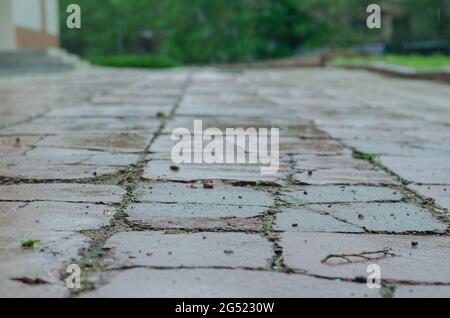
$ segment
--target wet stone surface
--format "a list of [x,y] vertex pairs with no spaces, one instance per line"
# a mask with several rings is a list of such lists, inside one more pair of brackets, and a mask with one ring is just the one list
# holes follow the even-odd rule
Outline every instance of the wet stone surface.
[[[448,251],[450,247],[450,241],[448,237],[438,237],[390,235],[346,234],[320,233],[284,233],[281,242],[284,252],[284,260],[287,267],[305,270],[307,273],[329,277],[342,277],[353,279],[367,276],[366,270],[368,265],[373,264],[379,265],[382,270],[383,279],[397,281],[437,283],[435,282],[450,283],[450,270],[446,264],[450,259]],[[417,247],[412,247],[412,242],[417,242]]]
[[161,232],[128,232],[115,235],[105,243],[105,247],[113,250],[115,260],[110,262],[106,267],[137,266],[170,267],[202,267],[269,268],[272,251],[271,244],[259,235],[238,233],[203,233],[181,234],[165,234]]
[[[411,297],[449,297],[450,280],[449,197],[446,185],[450,184],[449,144],[450,138],[450,88],[439,83],[388,78],[368,73],[327,68],[223,71],[211,68],[177,69],[166,71],[91,69],[58,74],[0,78],[0,297]],[[203,120],[203,128],[280,128],[280,168],[276,174],[262,175],[260,164],[174,164],[171,157],[173,129],[181,127],[193,132],[194,120]],[[66,287],[63,274],[68,264],[80,265],[83,271],[83,288],[75,293]],[[383,283],[389,283],[392,288],[370,289],[366,287],[367,267],[370,263],[380,265]]]

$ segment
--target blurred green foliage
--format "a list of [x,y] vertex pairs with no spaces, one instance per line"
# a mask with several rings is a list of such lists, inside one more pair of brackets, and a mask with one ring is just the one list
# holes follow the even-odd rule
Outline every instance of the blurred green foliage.
[[[382,0],[376,1],[383,7],[383,17],[391,15],[395,16],[391,21],[393,28],[384,27],[380,30],[369,30],[365,25],[367,5],[374,2],[373,0],[100,0],[60,0],[62,46],[72,52],[83,55],[139,54],[146,53],[161,55],[185,63],[196,63],[245,61],[294,55],[298,50],[320,47],[341,47],[373,41],[395,43],[405,41],[441,40],[450,38],[449,12],[450,0]],[[82,28],[78,30],[69,30],[65,26],[67,4],[78,3],[82,10]]]
[[389,64],[404,66],[410,67],[419,70],[428,70],[446,68],[450,68],[450,56],[438,55],[427,56],[413,55],[401,56],[403,55],[384,55],[382,56],[368,56],[346,57],[342,57],[335,60],[334,63],[337,65],[345,65],[366,64],[370,64],[376,62],[381,62]]

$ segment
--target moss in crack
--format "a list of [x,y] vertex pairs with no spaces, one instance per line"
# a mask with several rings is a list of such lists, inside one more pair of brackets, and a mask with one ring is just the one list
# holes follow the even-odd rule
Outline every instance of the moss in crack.
[[382,283],[382,284],[381,288],[380,293],[383,298],[393,298],[395,293],[396,287],[395,285],[386,283]]
[[364,153],[357,151],[353,151],[353,158],[360,160],[368,161],[372,163],[375,163],[377,160],[377,156],[373,154]]

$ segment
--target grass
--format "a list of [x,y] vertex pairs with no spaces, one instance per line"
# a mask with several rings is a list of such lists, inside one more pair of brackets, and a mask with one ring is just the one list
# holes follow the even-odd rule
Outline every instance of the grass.
[[375,162],[377,156],[373,154],[362,153],[357,151],[354,151],[353,153],[353,157],[356,159],[363,160],[371,162]]
[[40,240],[26,240],[28,241],[23,241],[22,243],[22,247],[27,248],[33,248],[35,244],[37,244],[41,242]]
[[154,55],[112,55],[110,56],[89,56],[82,58],[85,60],[93,64],[112,67],[127,68],[147,68],[152,69],[169,68],[179,66],[179,63],[176,62],[167,57]]
[[333,62],[338,65],[346,66],[344,65],[365,64],[370,64],[374,62],[382,62],[390,64],[409,67],[413,68],[417,70],[421,70],[438,69],[446,67],[450,67],[450,56],[444,55],[420,56],[422,55],[383,55],[381,56],[366,56],[348,57],[338,58]]

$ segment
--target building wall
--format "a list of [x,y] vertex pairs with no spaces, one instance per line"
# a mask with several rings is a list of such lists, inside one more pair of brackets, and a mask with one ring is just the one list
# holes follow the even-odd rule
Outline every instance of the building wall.
[[46,48],[59,46],[59,29],[58,0],[0,0],[0,49]]
[[16,42],[14,25],[13,24],[11,12],[12,12],[12,5],[11,0],[0,0],[0,50],[12,50],[16,48]]

